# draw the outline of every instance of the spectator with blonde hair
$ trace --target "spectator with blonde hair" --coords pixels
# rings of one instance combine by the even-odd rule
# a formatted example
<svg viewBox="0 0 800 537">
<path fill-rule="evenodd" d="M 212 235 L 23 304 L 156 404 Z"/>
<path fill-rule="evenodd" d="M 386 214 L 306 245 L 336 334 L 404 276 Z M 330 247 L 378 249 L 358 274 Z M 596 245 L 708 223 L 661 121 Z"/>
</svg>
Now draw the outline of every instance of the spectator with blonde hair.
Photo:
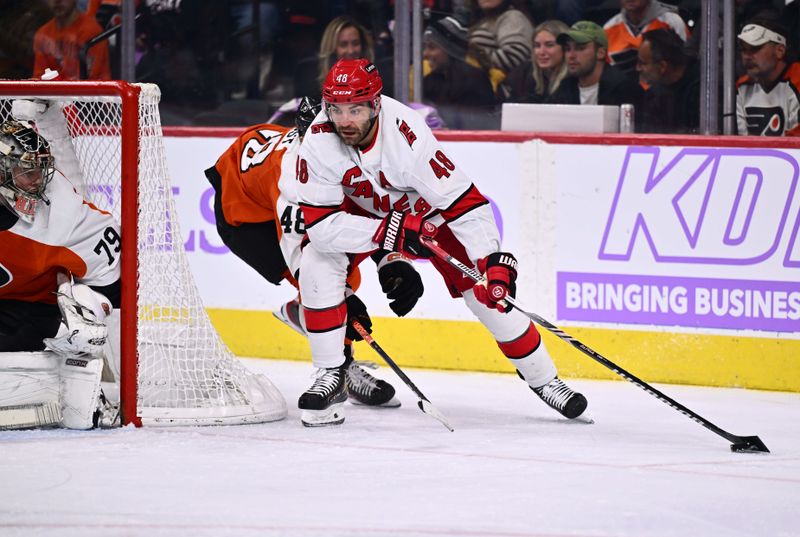
<svg viewBox="0 0 800 537">
<path fill-rule="evenodd" d="M 378 68 L 383 72 L 391 73 L 393 69 L 382 64 L 385 62 L 375 62 L 373 40 L 371 32 L 350 15 L 342 15 L 333 19 L 326 27 L 321 39 L 318 56 L 299 62 L 295 71 L 294 95 L 319 95 L 325 77 L 333 64 L 340 59 L 352 59 L 365 58 L 375 63 Z M 384 82 L 389 94 L 391 94 L 391 80 L 384 76 Z"/>
<path fill-rule="evenodd" d="M 503 96 L 505 101 L 529 103 L 542 103 L 557 90 L 567 74 L 567 67 L 562 46 L 558 42 L 558 36 L 570 28 L 560 20 L 547 20 L 534 28 L 531 60 L 510 73 L 503 86 Z"/>
</svg>

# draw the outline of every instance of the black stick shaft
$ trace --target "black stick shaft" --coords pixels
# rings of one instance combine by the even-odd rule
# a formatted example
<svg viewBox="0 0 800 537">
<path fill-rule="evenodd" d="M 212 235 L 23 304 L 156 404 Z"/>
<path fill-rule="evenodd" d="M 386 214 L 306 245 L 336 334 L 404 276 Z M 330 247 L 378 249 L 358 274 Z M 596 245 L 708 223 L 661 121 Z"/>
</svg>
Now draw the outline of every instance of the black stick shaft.
<svg viewBox="0 0 800 537">
<path fill-rule="evenodd" d="M 445 416 L 433 405 L 383 349 L 378 344 L 361 324 L 356 320 L 351 321 L 354 328 L 361 336 L 386 362 L 390 367 L 415 394 L 419 399 L 418 406 L 422 412 L 431 416 L 440 422 L 449 430 L 453 432 L 454 430 Z"/>
<path fill-rule="evenodd" d="M 532 320 L 599 363 L 681 413 L 718 435 L 733 443 L 732 448 L 745 446 L 749 447 L 748 451 L 769 451 L 758 437 L 744 437 L 735 435 L 724 430 L 673 399 L 605 357 L 535 313 L 528 312 L 518 304 L 514 298 L 509 296 L 505 300 L 511 305 Z M 422 243 L 438 257 L 457 269 L 477 283 L 483 281 L 483 276 L 476 270 L 465 265 L 444 250 L 436 242 L 421 238 Z"/>
<path fill-rule="evenodd" d="M 408 377 L 394 361 L 380 346 L 364 328 L 358 321 L 352 321 L 352 325 L 356 330 L 364 339 L 384 360 L 390 367 L 413 392 L 421 399 L 425 401 L 430 402 L 427 398 Z"/>
</svg>

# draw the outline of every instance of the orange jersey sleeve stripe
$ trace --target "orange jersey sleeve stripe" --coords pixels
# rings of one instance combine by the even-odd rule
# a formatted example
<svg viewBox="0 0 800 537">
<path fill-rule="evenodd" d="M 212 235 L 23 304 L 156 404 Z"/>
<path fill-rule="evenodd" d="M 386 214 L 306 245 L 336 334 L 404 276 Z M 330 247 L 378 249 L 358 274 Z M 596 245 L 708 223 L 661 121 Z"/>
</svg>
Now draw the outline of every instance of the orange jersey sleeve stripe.
<svg viewBox="0 0 800 537">
<path fill-rule="evenodd" d="M 47 245 L 9 231 L 1 231 L 0 236 L 0 251 L 2 255 L 1 263 L 11 276 L 11 281 L 0 288 L 0 299 L 21 300 L 32 302 L 56 303 L 56 298 L 52 291 L 57 288 L 56 275 L 60 272 L 69 272 L 79 279 L 87 274 L 87 267 L 84 261 L 75 253 L 65 247 Z"/>
</svg>

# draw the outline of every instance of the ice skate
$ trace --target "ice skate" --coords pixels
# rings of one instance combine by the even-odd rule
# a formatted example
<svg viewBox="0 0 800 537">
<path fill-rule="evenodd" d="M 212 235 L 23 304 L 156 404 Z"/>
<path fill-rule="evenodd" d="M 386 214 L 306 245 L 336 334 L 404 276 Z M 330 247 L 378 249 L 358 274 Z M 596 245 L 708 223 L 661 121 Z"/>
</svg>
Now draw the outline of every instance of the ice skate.
<svg viewBox="0 0 800 537">
<path fill-rule="evenodd" d="M 567 418 L 572 419 L 578 418 L 586 409 L 588 404 L 586 399 L 582 394 L 575 392 L 556 376 L 555 378 L 543 386 L 537 387 L 530 386 L 531 390 L 535 393 L 549 406 L 560 413 Z"/>
<path fill-rule="evenodd" d="M 307 334 L 302 324 L 300 316 L 300 304 L 297 298 L 283 304 L 279 310 L 273 311 L 273 315 L 278 319 L 297 332 L 301 335 L 305 337 Z"/>
<path fill-rule="evenodd" d="M 346 368 L 346 381 L 350 402 L 354 404 L 377 407 L 396 408 L 402 405 L 400 400 L 395 397 L 395 388 L 386 381 L 376 378 L 363 368 L 376 369 L 377 365 L 373 362 L 355 361 L 346 347 L 345 351 L 346 359 L 345 364 Z"/>
<path fill-rule="evenodd" d="M 298 406 L 301 411 L 301 421 L 305 427 L 313 427 L 342 424 L 344 420 L 343 405 L 348 396 L 345 378 L 345 365 L 338 367 L 318 370 L 314 384 L 304 393 L 299 397 Z"/>
</svg>

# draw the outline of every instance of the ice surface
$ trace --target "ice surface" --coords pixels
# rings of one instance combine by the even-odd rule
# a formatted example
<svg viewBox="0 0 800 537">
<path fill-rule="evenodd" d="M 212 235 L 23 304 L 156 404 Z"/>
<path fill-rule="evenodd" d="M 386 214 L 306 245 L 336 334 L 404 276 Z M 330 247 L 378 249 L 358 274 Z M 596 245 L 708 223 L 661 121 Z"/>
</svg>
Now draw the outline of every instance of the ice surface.
<svg viewBox="0 0 800 537">
<path fill-rule="evenodd" d="M 551 411 L 514 375 L 443 372 L 408 369 L 407 374 L 456 428 L 453 434 L 417 408 L 415 396 L 385 366 L 376 373 L 394 384 L 404 405 L 398 409 L 377 409 L 348 405 L 343 426 L 312 429 L 301 427 L 295 399 L 312 383 L 309 363 L 248 360 L 248 366 L 265 372 L 284 393 L 291 407 L 287 421 L 246 426 L 77 432 L 63 430 L 0 432 L 0 535 L 163 536 L 429 536 L 642 537 L 739 536 L 779 537 L 800 535 L 800 394 L 659 385 L 667 394 L 724 429 L 738 435 L 758 435 L 773 452 L 765 455 L 731 453 L 727 442 L 627 382 L 569 381 L 587 396 L 594 425 L 569 422 Z"/>
</svg>

